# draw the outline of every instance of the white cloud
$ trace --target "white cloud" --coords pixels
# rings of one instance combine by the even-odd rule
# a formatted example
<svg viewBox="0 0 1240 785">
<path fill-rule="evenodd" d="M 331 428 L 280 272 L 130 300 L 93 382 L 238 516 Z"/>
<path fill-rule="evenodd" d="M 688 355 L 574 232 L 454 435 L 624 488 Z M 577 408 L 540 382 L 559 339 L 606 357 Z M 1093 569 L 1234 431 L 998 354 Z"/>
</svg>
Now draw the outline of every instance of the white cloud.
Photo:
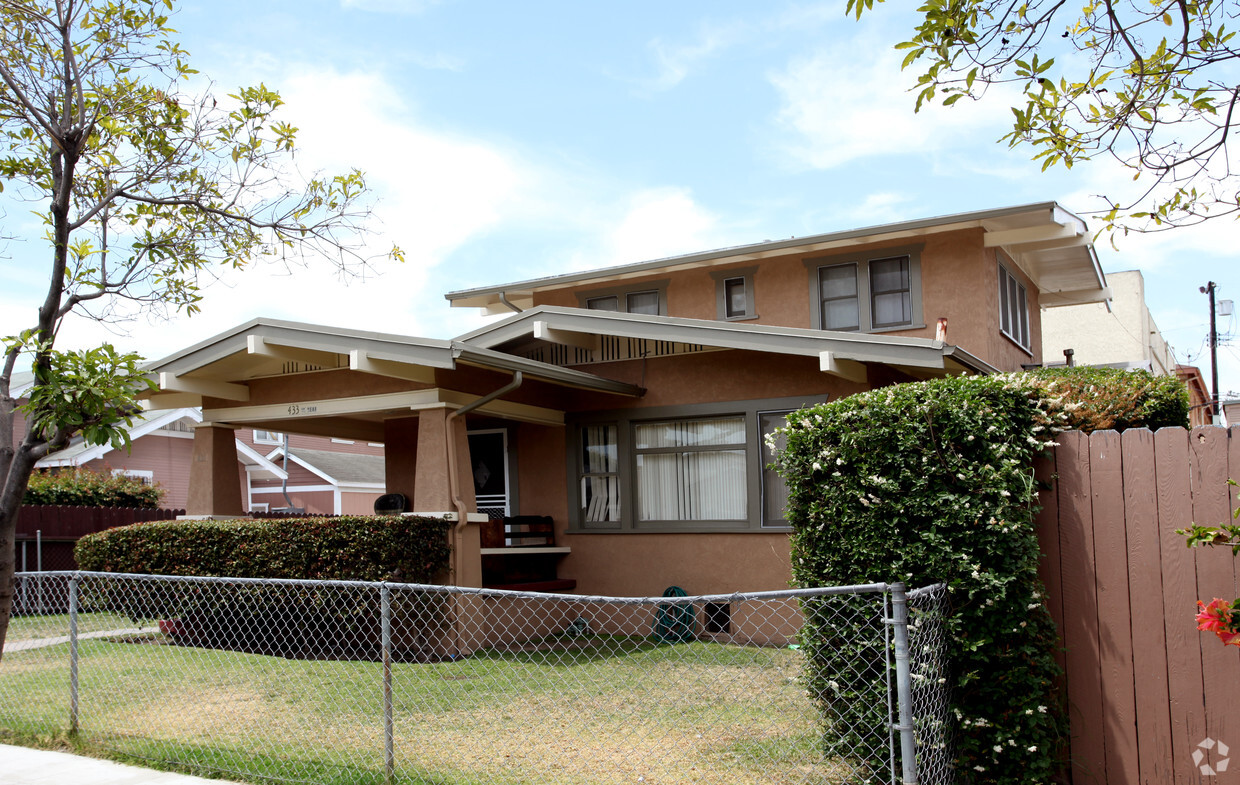
<svg viewBox="0 0 1240 785">
<path fill-rule="evenodd" d="M 782 105 L 776 120 L 786 134 L 782 150 L 800 165 L 827 170 L 859 159 L 897 154 L 933 152 L 957 147 L 968 138 L 991 145 L 1003 132 L 1004 114 L 994 111 L 994 103 L 1004 99 L 992 93 L 984 104 L 963 100 L 951 107 L 925 105 L 914 115 L 915 95 L 906 90 L 913 77 L 900 71 L 900 56 L 888 47 L 864 41 L 792 60 L 785 69 L 768 77 L 780 95 Z"/>
<path fill-rule="evenodd" d="M 658 71 L 655 77 L 645 82 L 643 86 L 652 91 L 668 90 L 680 84 L 688 75 L 691 69 L 735 43 L 740 33 L 740 28 L 733 26 L 707 26 L 702 28 L 695 40 L 685 44 L 673 44 L 657 38 L 650 42 L 649 48 L 653 51 Z"/>
<path fill-rule="evenodd" d="M 596 230 L 586 245 L 575 251 L 559 271 L 593 269 L 615 265 L 639 262 L 728 245 L 730 240 L 718 217 L 697 203 L 688 189 L 671 187 L 644 190 L 634 193 L 613 209 L 604 211 L 594 222 Z"/>
</svg>

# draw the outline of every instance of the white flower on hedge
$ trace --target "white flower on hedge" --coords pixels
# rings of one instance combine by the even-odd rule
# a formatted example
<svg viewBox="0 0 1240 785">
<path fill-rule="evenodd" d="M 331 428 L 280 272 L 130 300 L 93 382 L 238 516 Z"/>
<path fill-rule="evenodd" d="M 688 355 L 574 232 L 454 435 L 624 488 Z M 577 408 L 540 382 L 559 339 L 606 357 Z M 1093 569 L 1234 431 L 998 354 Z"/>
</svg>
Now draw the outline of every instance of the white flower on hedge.
<svg viewBox="0 0 1240 785">
<path fill-rule="evenodd" d="M 1031 745 L 1026 749 L 1030 752 L 1037 752 L 1038 748 L 1036 745 Z"/>
<path fill-rule="evenodd" d="M 1039 706 L 1038 707 L 1038 711 L 1043 714 L 1047 713 L 1048 709 L 1046 705 L 1041 705 Z"/>
<path fill-rule="evenodd" d="M 1004 750 L 1003 749 L 1001 745 L 994 745 L 993 749 L 995 753 L 1000 753 Z"/>
</svg>

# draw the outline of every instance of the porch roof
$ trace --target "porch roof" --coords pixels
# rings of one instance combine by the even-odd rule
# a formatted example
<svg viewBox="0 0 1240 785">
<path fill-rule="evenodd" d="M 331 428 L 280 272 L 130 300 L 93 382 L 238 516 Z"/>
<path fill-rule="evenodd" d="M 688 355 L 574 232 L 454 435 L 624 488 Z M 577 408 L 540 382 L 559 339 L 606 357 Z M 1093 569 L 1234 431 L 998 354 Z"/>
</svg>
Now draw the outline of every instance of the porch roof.
<svg viewBox="0 0 1240 785">
<path fill-rule="evenodd" d="M 159 389 L 149 395 L 151 409 L 207 405 L 203 412 L 206 423 L 226 423 L 320 435 L 343 435 L 375 441 L 382 440 L 382 420 L 430 408 L 458 408 L 478 399 L 478 395 L 452 388 L 452 378 L 437 377 L 435 373 L 475 368 L 512 374 L 520 371 L 527 380 L 624 396 L 641 396 L 642 388 L 569 368 L 564 368 L 457 341 L 422 338 L 259 318 L 150 364 L 147 371 L 158 381 Z M 402 391 L 363 395 L 362 388 L 348 396 L 311 400 L 283 400 L 250 405 L 250 382 L 332 370 L 353 371 L 412 383 Z M 487 403 L 478 413 L 542 423 L 563 422 L 563 413 L 540 406 L 499 400 Z"/>
<path fill-rule="evenodd" d="M 629 264 L 449 292 L 445 296 L 453 307 L 483 307 L 490 313 L 506 313 L 511 308 L 532 308 L 535 293 L 573 286 L 621 281 L 660 273 L 729 264 L 799 253 L 813 253 L 963 229 L 978 228 L 985 230 L 984 246 L 1002 248 L 1039 289 L 1041 305 L 1048 307 L 1110 300 L 1110 293 L 1085 220 L 1052 201 L 907 221 L 725 248 Z"/>
<path fill-rule="evenodd" d="M 915 376 L 941 375 L 945 373 L 998 373 L 997 369 L 961 348 L 938 340 L 890 335 L 817 330 L 735 322 L 729 322 L 582 309 L 541 305 L 458 337 L 460 342 L 490 349 L 522 350 L 539 343 L 556 343 L 595 349 L 600 336 L 613 336 L 689 344 L 712 348 L 744 350 L 819 358 L 822 370 L 851 379 L 859 375 L 858 363 L 877 363 L 893 366 Z"/>
</svg>

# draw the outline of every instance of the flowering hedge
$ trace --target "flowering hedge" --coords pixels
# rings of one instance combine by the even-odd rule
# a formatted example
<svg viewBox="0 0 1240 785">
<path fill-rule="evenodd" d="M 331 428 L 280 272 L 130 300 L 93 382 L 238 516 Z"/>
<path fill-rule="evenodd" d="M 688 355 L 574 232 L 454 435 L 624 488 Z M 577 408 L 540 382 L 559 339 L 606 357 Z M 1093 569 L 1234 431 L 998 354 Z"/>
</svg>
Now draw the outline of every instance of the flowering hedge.
<svg viewBox="0 0 1240 785">
<path fill-rule="evenodd" d="M 82 537 L 74 554 L 82 570 L 130 573 L 294 579 L 313 579 L 426 582 L 448 566 L 449 550 L 447 534 L 450 523 L 438 519 L 396 516 L 350 516 L 329 518 L 245 520 L 164 521 L 133 524 Z"/>
<path fill-rule="evenodd" d="M 1152 412 L 1163 425 L 1176 418 L 1180 391 L 1163 394 L 1162 382 L 1150 387 L 1148 374 L 1093 374 L 1094 369 L 1070 369 L 1064 372 L 942 379 L 879 389 L 790 414 L 786 431 L 787 445 L 776 465 L 788 482 L 794 581 L 801 586 L 901 581 L 914 586 L 946 581 L 951 600 L 948 634 L 950 707 L 958 728 L 955 749 L 957 782 L 1031 783 L 1051 781 L 1059 766 L 1058 754 L 1065 736 L 1065 712 L 1057 687 L 1057 632 L 1044 604 L 1044 590 L 1037 576 L 1040 552 L 1032 521 L 1037 507 L 1032 461 L 1069 422 L 1090 429 L 1097 423 L 1143 425 Z M 840 685 L 840 674 L 868 672 L 853 663 L 858 651 L 837 648 L 831 641 L 851 638 L 807 615 L 803 644 L 807 652 L 813 695 L 840 696 L 824 717 L 844 715 L 834 727 L 883 727 L 885 710 L 848 699 L 850 685 Z M 1113 407 L 1095 401 L 1102 378 Z M 1173 403 L 1144 406 L 1153 398 Z"/>
<path fill-rule="evenodd" d="M 67 469 L 54 472 L 37 472 L 31 475 L 23 501 L 26 505 L 48 505 L 151 509 L 157 508 L 164 495 L 164 489 L 157 484 L 149 485 L 138 479 L 122 475 L 102 474 L 83 469 Z"/>
</svg>

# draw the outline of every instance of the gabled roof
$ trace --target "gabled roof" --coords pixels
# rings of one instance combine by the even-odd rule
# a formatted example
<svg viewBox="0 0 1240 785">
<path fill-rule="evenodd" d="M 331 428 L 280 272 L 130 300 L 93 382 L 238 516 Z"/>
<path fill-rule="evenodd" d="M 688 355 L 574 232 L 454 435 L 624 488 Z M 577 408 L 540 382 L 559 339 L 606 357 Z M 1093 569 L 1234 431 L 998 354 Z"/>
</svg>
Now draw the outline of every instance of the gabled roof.
<svg viewBox="0 0 1240 785">
<path fill-rule="evenodd" d="M 88 444 L 79 436 L 74 438 L 68 447 L 46 456 L 38 461 L 36 467 L 43 468 L 65 466 L 78 466 L 99 458 L 113 450 L 111 444 L 95 445 Z M 130 440 L 135 440 L 183 419 L 189 419 L 195 422 L 201 422 L 202 418 L 200 410 L 193 408 L 179 408 L 163 411 L 151 411 L 143 412 L 135 417 L 133 425 L 128 428 Z"/>
<path fill-rule="evenodd" d="M 338 486 L 361 485 L 383 486 L 385 482 L 385 460 L 383 456 L 353 453 L 347 453 L 291 447 L 289 451 L 289 459 L 319 475 L 333 484 Z M 266 457 L 273 462 L 280 460 L 283 453 L 283 446 L 269 453 Z"/>
<path fill-rule="evenodd" d="M 10 378 L 10 393 L 13 398 L 18 399 L 23 397 L 24 395 L 34 383 L 34 373 L 27 371 L 25 372 L 14 372 Z"/>
<path fill-rule="evenodd" d="M 1086 222 L 1053 201 L 1033 204 L 915 220 L 776 241 L 768 241 L 611 267 L 449 292 L 445 296 L 454 307 L 482 307 L 495 314 L 533 306 L 533 293 L 572 286 L 619 281 L 658 273 L 729 264 L 791 254 L 818 252 L 977 227 L 986 231 L 985 246 L 1002 248 L 1038 288 L 1043 307 L 1107 300 L 1105 277 L 1096 256 Z"/>
<path fill-rule="evenodd" d="M 727 322 L 548 306 L 538 306 L 461 336 L 460 342 L 487 348 L 517 345 L 528 346 L 532 340 L 587 347 L 600 336 L 615 336 L 680 343 L 723 349 L 747 350 L 818 358 L 824 371 L 850 376 L 840 363 L 880 363 L 897 367 L 951 372 L 996 373 L 997 369 L 962 349 L 938 340 L 891 335 L 817 330 L 735 322 Z"/>
<path fill-rule="evenodd" d="M 113 450 L 111 444 L 89 445 L 79 436 L 66 448 L 40 459 L 35 466 L 42 468 L 80 466 L 104 456 Z M 194 406 L 162 411 L 147 411 L 139 415 L 129 430 L 130 441 L 134 441 L 183 419 L 202 422 L 202 411 Z M 283 470 L 239 440 L 235 440 L 238 453 L 238 460 L 255 476 L 283 479 L 287 476 Z"/>
<path fill-rule="evenodd" d="M 342 368 L 418 381 L 433 381 L 434 369 L 455 369 L 458 364 L 508 372 L 520 371 L 527 377 L 561 385 L 631 396 L 641 395 L 640 388 L 580 371 L 525 359 L 460 342 L 390 334 L 269 319 L 257 318 L 191 347 L 151 363 L 149 370 L 158 377 L 162 393 L 172 392 L 228 398 L 244 393 L 240 384 L 257 377 L 288 373 L 290 368 L 301 371 Z"/>
</svg>

